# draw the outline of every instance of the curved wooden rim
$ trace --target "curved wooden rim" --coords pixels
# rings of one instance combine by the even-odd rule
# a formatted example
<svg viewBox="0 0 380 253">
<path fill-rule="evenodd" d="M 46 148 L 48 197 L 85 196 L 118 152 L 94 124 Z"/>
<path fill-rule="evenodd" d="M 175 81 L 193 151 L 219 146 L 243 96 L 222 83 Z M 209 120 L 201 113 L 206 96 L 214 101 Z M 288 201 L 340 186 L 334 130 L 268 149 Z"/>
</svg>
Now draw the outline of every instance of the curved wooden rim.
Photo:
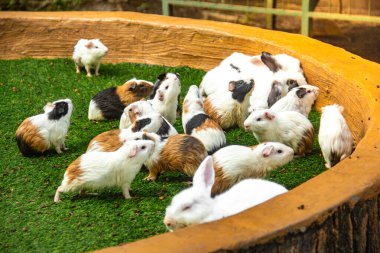
<svg viewBox="0 0 380 253">
<path fill-rule="evenodd" d="M 125 61 L 173 66 L 186 65 L 194 68 L 209 69 L 232 52 L 238 51 L 250 54 L 257 54 L 264 50 L 273 53 L 287 53 L 300 59 L 309 83 L 319 86 L 320 92 L 317 104 L 318 108 L 329 103 L 338 103 L 345 106 L 345 115 L 358 146 L 353 154 L 333 168 L 321 174 L 292 190 L 288 193 L 237 215 L 219 221 L 192 227 L 127 244 L 124 246 L 104 249 L 108 252 L 121 252 L 127 250 L 139 252 L 205 252 L 226 249 L 242 249 L 267 242 L 299 231 L 304 232 L 313 224 L 321 223 L 340 206 L 347 204 L 353 206 L 360 201 L 377 196 L 380 192 L 380 108 L 379 104 L 380 84 L 380 65 L 366 60 L 336 47 L 303 36 L 225 23 L 176 18 L 125 12 L 46 12 L 42 13 L 20 12 L 1 12 L 0 18 L 0 59 L 13 59 L 23 57 L 51 58 L 71 56 L 72 48 L 79 37 L 100 37 L 111 50 L 105 59 L 108 63 Z"/>
</svg>

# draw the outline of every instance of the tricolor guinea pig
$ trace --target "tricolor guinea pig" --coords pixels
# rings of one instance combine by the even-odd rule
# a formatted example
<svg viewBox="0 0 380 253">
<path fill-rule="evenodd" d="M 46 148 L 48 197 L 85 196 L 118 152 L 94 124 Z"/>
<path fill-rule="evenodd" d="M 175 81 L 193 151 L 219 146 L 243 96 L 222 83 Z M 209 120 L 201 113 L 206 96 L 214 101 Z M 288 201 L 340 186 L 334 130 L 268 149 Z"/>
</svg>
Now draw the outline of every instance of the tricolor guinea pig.
<svg viewBox="0 0 380 253">
<path fill-rule="evenodd" d="M 121 147 L 124 143 L 137 140 L 144 140 L 144 132 L 138 132 L 132 133 L 124 129 L 116 129 L 104 132 L 98 135 L 91 140 L 86 151 L 87 152 L 99 151 L 106 152 L 110 152 L 115 151 Z"/>
<path fill-rule="evenodd" d="M 236 125 L 241 126 L 248 113 L 248 107 L 249 97 L 252 92 L 254 84 L 253 78 L 247 81 L 243 80 L 235 81 L 231 81 L 227 90 L 215 92 L 207 97 L 204 102 L 204 109 L 207 115 L 208 115 L 220 125 L 222 129 L 226 129 L 232 127 Z"/>
<path fill-rule="evenodd" d="M 99 70 L 101 58 L 106 55 L 109 49 L 98 39 L 90 39 L 92 40 L 84 39 L 80 39 L 77 43 L 74 48 L 73 57 L 76 67 L 76 72 L 80 74 L 80 68 L 85 67 L 88 77 L 92 77 L 90 69 L 95 69 L 95 75 L 99 76 Z"/>
<path fill-rule="evenodd" d="M 302 114 L 307 117 L 311 110 L 312 106 L 317 98 L 319 93 L 319 88 L 315 86 L 309 85 L 303 85 L 293 89 L 287 93 L 287 95 L 283 97 L 274 104 L 270 109 L 273 111 L 296 111 Z"/>
<path fill-rule="evenodd" d="M 184 132 L 197 138 L 203 143 L 207 150 L 208 154 L 213 154 L 217 150 L 225 146 L 226 144 L 226 138 L 223 129 L 212 119 L 204 112 L 203 105 L 203 100 L 196 85 L 192 85 L 189 89 L 187 95 L 185 96 L 183 104 L 182 121 Z"/>
<path fill-rule="evenodd" d="M 73 109 L 73 105 L 70 99 L 63 99 L 45 105 L 43 114 L 36 115 L 28 118 L 23 121 L 16 131 L 16 139 L 20 152 L 27 157 L 41 155 L 47 151 L 53 149 L 58 153 L 62 153 L 66 149 L 65 142 L 66 137 L 70 123 L 70 119 Z"/>
<path fill-rule="evenodd" d="M 147 115 L 147 114 L 155 112 L 153 108 L 151 103 L 142 99 L 142 100 L 134 102 L 129 105 L 125 108 L 120 120 L 119 128 L 122 129 L 128 128 L 137 118 Z"/>
<path fill-rule="evenodd" d="M 130 198 L 129 190 L 132 182 L 136 175 L 140 170 L 143 164 L 154 149 L 154 145 L 153 141 L 147 140 L 137 140 L 139 141 L 127 142 L 114 152 L 97 152 L 97 151 L 85 153 L 78 158 L 67 167 L 62 183 L 57 189 L 54 199 L 55 202 L 60 202 L 60 193 L 78 190 L 107 188 L 108 187 L 118 186 L 122 188 L 123 194 L 126 199 Z"/>
<path fill-rule="evenodd" d="M 164 224 L 171 231 L 185 227 L 217 220 L 239 213 L 249 208 L 264 202 L 276 196 L 287 192 L 286 188 L 276 183 L 261 179 L 245 179 L 236 184 L 229 190 L 212 198 L 211 192 L 214 182 L 214 176 L 213 159 L 209 155 L 200 165 L 193 178 L 193 185 L 189 188 L 182 191 L 173 197 L 171 204 L 166 209 Z"/>
<path fill-rule="evenodd" d="M 340 161 L 344 159 L 352 153 L 353 141 L 352 135 L 350 130 L 342 114 L 344 110 L 343 106 L 338 105 L 334 104 L 322 108 L 322 113 L 320 122 L 319 135 L 318 137 L 323 156 L 326 162 L 325 167 L 330 168 Z"/>
<path fill-rule="evenodd" d="M 174 123 L 176 119 L 179 102 L 179 98 L 181 89 L 181 83 L 178 74 L 170 73 L 162 73 L 158 78 L 158 80 L 155 85 L 155 91 L 153 92 L 154 98 L 148 101 L 151 103 L 154 110 L 158 112 L 163 116 L 172 124 Z"/>
<path fill-rule="evenodd" d="M 152 92 L 153 88 L 153 84 L 150 82 L 133 78 L 124 84 L 120 86 L 108 88 L 98 93 L 94 96 L 90 102 L 89 108 L 88 115 L 89 120 L 107 120 L 120 119 L 125 107 L 132 103 L 137 101 L 147 96 Z"/>
<path fill-rule="evenodd" d="M 166 137 L 178 134 L 177 130 L 160 114 L 156 112 L 154 112 L 141 117 L 135 120 L 133 124 L 125 130 L 130 133 L 142 131 L 146 131 L 148 132 L 155 133 L 162 137 Z"/>
<path fill-rule="evenodd" d="M 156 134 L 146 133 L 151 139 L 155 139 L 155 149 L 152 155 L 148 159 L 145 164 L 149 171 L 149 175 L 144 179 L 148 181 L 155 181 L 160 173 L 167 171 L 179 171 L 191 176 L 192 176 L 202 161 L 207 155 L 207 151 L 201 141 L 192 136 L 184 134 L 178 134 L 164 139 Z"/>
<path fill-rule="evenodd" d="M 259 142 L 265 142 L 269 141 L 282 143 L 294 149 L 294 155 L 301 156 L 312 151 L 314 140 L 314 128 L 308 119 L 303 115 L 294 111 L 287 111 L 275 112 L 267 109 L 265 110 L 253 111 L 245 121 L 244 126 L 246 130 L 252 131 L 254 135 Z"/>
<path fill-rule="evenodd" d="M 213 157 L 215 173 L 215 181 L 212 190 L 212 195 L 220 194 L 231 187 L 231 186 L 244 179 L 249 178 L 264 178 L 268 172 L 286 164 L 292 160 L 294 155 L 293 149 L 281 143 L 275 142 L 266 142 L 252 147 L 236 145 L 231 145 L 223 148 L 214 153 Z"/>
</svg>

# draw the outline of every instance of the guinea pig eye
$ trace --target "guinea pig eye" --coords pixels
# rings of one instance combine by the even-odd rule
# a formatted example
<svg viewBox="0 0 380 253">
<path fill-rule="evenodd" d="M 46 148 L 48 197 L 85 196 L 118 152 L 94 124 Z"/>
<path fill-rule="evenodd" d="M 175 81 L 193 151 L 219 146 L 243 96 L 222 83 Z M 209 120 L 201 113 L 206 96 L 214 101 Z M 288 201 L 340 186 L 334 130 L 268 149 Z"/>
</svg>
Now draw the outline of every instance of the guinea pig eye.
<svg viewBox="0 0 380 253">
<path fill-rule="evenodd" d="M 98 47 L 99 46 L 95 46 L 96 50 Z"/>
<path fill-rule="evenodd" d="M 142 146 L 141 148 L 143 151 L 146 147 L 147 146 Z"/>
<path fill-rule="evenodd" d="M 131 109 L 130 107 L 129 112 L 132 112 L 132 108 Z"/>
<path fill-rule="evenodd" d="M 261 121 L 261 118 L 257 118 L 256 121 Z"/>
<path fill-rule="evenodd" d="M 136 137 L 138 138 L 133 139 L 136 140 L 140 140 L 140 138 Z"/>
<path fill-rule="evenodd" d="M 167 90 L 169 86 L 167 86 L 166 85 L 165 90 Z"/>
<path fill-rule="evenodd" d="M 308 90 L 307 93 L 311 93 L 311 90 Z"/>
<path fill-rule="evenodd" d="M 281 154 L 283 151 L 282 150 L 278 150 L 277 153 Z"/>
</svg>

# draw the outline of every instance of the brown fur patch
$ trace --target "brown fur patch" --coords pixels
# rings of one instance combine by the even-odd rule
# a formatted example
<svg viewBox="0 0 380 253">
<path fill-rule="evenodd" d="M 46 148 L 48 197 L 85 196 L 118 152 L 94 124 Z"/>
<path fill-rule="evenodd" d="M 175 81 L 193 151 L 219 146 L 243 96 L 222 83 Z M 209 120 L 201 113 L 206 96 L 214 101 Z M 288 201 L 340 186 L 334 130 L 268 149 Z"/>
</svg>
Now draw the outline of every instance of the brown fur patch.
<svg viewBox="0 0 380 253">
<path fill-rule="evenodd" d="M 191 176 L 195 173 L 200 164 L 207 155 L 207 152 L 203 144 L 196 138 L 189 135 L 183 134 L 177 134 L 179 135 L 170 136 L 160 154 L 160 158 L 158 162 L 149 167 L 150 176 L 154 178 L 153 180 L 157 177 L 159 173 L 166 171 L 179 171 Z"/>
<path fill-rule="evenodd" d="M 304 155 L 307 153 L 311 153 L 312 151 L 313 146 L 314 142 L 314 128 L 312 127 L 304 132 L 303 135 L 303 136 L 297 147 L 297 150 L 295 151 L 295 155 Z"/>
<path fill-rule="evenodd" d="M 212 104 L 208 98 L 206 98 L 204 102 L 204 107 L 205 113 L 217 123 L 219 124 L 217 125 L 221 125 L 221 117 L 215 109 Z"/>
<path fill-rule="evenodd" d="M 94 144 L 96 141 L 96 145 L 100 146 L 104 152 L 110 152 L 115 151 L 121 147 L 123 143 L 121 142 L 119 137 L 120 131 L 119 129 L 114 129 L 116 130 L 111 130 L 100 134 L 95 137 L 91 140 L 87 149 L 87 152 Z"/>
<path fill-rule="evenodd" d="M 16 138 L 20 139 L 25 144 L 29 146 L 29 148 L 38 153 L 42 153 L 48 150 L 48 143 L 39 132 L 40 132 L 38 128 L 34 125 L 32 123 L 29 118 L 26 118 L 21 124 L 16 131 Z M 19 146 L 22 153 L 26 152 L 26 150 Z"/>
<path fill-rule="evenodd" d="M 187 114 L 189 111 L 187 104 L 188 103 L 183 102 L 183 113 Z"/>
<path fill-rule="evenodd" d="M 138 83 L 134 81 L 129 81 L 124 84 L 116 88 L 116 92 L 120 99 L 122 103 L 126 106 L 143 98 L 151 94 L 153 90 L 153 86 L 146 82 L 142 82 Z"/>
<path fill-rule="evenodd" d="M 205 120 L 202 125 L 201 125 L 195 129 L 197 131 L 206 130 L 211 128 L 223 131 L 223 130 L 217 122 L 216 122 L 212 119 L 209 118 Z"/>
<path fill-rule="evenodd" d="M 214 162 L 215 177 L 215 181 L 213 186 L 212 189 L 212 193 L 211 191 L 212 196 L 214 196 L 222 193 L 229 189 L 232 185 L 233 182 L 229 179 L 224 177 L 223 171 L 222 169 L 217 162 Z"/>
<path fill-rule="evenodd" d="M 66 170 L 67 174 L 66 175 L 68 179 L 67 182 L 68 182 L 67 185 L 69 185 L 71 184 L 73 180 L 78 179 L 83 173 L 83 172 L 80 166 L 81 157 L 79 157 L 69 165 Z"/>
</svg>

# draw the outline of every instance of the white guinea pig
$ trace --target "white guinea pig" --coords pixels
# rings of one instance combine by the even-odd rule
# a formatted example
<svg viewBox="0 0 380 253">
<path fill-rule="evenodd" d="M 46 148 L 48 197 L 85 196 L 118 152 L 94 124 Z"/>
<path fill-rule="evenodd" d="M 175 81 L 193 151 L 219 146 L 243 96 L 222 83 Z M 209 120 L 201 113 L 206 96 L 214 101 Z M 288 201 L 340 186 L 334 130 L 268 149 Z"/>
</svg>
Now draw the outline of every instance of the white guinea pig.
<svg viewBox="0 0 380 253">
<path fill-rule="evenodd" d="M 249 178 L 260 178 L 265 177 L 268 172 L 286 164 L 292 160 L 294 155 L 293 149 L 281 143 L 275 142 L 267 142 L 251 147 L 236 145 L 231 145 L 223 148 L 214 153 L 213 155 L 215 174 L 215 182 L 212 189 L 212 195 L 220 194 L 231 187 L 231 186 L 244 179 Z"/>
<path fill-rule="evenodd" d="M 344 109 L 341 105 L 334 104 L 322 108 L 322 113 L 320 123 L 319 135 L 318 137 L 323 156 L 326 162 L 326 168 L 330 168 L 338 162 L 342 160 L 348 156 L 352 153 L 353 141 L 352 135 L 350 130 L 342 114 Z"/>
<path fill-rule="evenodd" d="M 136 175 L 140 170 L 143 164 L 154 149 L 154 142 L 149 140 L 138 140 L 140 141 L 129 142 L 125 144 L 117 150 L 112 152 L 89 152 L 84 154 L 78 158 L 68 166 L 64 175 L 64 178 L 60 186 L 57 189 L 54 199 L 55 203 L 60 201 L 60 193 L 85 189 L 97 189 L 116 186 L 121 187 L 125 198 L 130 198 L 129 190 L 132 182 Z"/>
<path fill-rule="evenodd" d="M 43 155 L 47 150 L 55 149 L 57 153 L 61 153 L 66 150 L 65 141 L 69 126 L 70 126 L 70 118 L 72 113 L 73 107 L 72 101 L 69 99 L 62 99 L 64 100 L 59 100 L 46 104 L 44 108 L 44 113 L 27 118 L 22 122 L 16 131 L 16 139 L 20 152 L 26 157 Z"/>
<path fill-rule="evenodd" d="M 276 102 L 270 109 L 273 111 L 296 111 L 302 114 L 308 118 L 311 108 L 318 96 L 319 92 L 319 88 L 315 86 L 309 85 L 303 85 L 290 90 L 287 95 Z"/>
<path fill-rule="evenodd" d="M 80 68 L 84 66 L 87 72 L 87 76 L 92 77 L 90 69 L 92 68 L 95 69 L 95 75 L 99 75 L 99 70 L 101 58 L 107 54 L 108 48 L 98 39 L 90 39 L 92 40 L 84 39 L 80 39 L 77 43 L 74 48 L 73 57 L 76 67 L 76 72 L 80 74 Z"/>
<path fill-rule="evenodd" d="M 164 222 L 167 228 L 171 231 L 184 227 L 190 226 L 202 223 L 209 222 L 233 215 L 266 201 L 280 194 L 287 192 L 286 188 L 276 183 L 260 179 L 246 179 L 236 184 L 229 190 L 224 193 L 213 198 L 211 196 L 211 191 L 214 181 L 214 175 L 213 160 L 211 156 L 207 156 L 202 162 L 196 172 L 193 178 L 193 186 L 182 191 L 173 197 L 171 204 L 166 208 L 166 212 Z"/>
<path fill-rule="evenodd" d="M 312 151 L 314 140 L 314 128 L 308 119 L 303 115 L 294 111 L 289 111 L 275 112 L 267 109 L 252 112 L 249 117 L 245 120 L 244 125 L 245 129 L 252 131 L 254 135 L 259 142 L 264 142 L 268 141 L 279 142 L 293 148 L 295 155 L 301 156 Z"/>
<path fill-rule="evenodd" d="M 147 114 L 155 112 L 155 111 L 152 106 L 152 104 L 147 101 L 143 100 L 141 100 L 132 103 L 125 108 L 120 120 L 119 128 L 122 129 L 128 128 L 137 118 L 147 115 Z"/>
</svg>

